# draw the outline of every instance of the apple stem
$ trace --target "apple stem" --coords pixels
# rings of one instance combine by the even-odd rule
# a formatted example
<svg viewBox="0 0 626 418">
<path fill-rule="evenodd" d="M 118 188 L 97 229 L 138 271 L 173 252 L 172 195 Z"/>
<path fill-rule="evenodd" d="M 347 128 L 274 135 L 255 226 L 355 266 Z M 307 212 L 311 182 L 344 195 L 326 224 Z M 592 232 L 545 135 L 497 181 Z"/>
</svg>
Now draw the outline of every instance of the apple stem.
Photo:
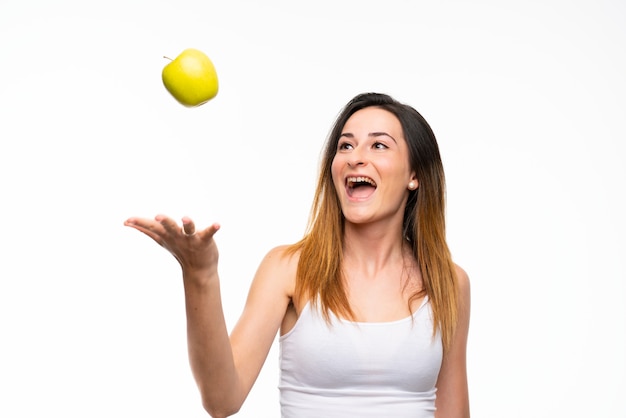
<svg viewBox="0 0 626 418">
<path fill-rule="evenodd" d="M 166 56 L 163 56 L 163 58 L 167 59 L 171 61 L 172 61 L 172 59 Z"/>
</svg>

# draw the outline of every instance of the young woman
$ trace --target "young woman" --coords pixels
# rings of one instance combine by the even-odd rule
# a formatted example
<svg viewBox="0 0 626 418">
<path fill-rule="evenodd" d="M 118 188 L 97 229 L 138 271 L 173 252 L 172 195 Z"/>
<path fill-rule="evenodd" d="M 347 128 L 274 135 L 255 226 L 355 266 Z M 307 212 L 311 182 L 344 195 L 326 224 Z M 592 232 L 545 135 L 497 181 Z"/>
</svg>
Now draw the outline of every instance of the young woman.
<svg viewBox="0 0 626 418">
<path fill-rule="evenodd" d="M 469 418 L 466 352 L 470 307 L 469 279 L 464 271 L 453 263 L 445 238 L 445 188 L 444 173 L 436 139 L 429 125 L 416 110 L 384 94 L 368 93 L 353 98 L 340 113 L 327 142 L 307 233 L 299 243 L 272 249 L 262 261 L 255 276 L 242 315 L 229 336 L 223 314 L 217 268 L 218 252 L 213 237 L 220 225 L 215 224 L 197 232 L 192 219 L 182 218 L 182 226 L 162 214 L 153 219 L 131 218 L 124 223 L 144 233 L 171 252 L 182 267 L 188 328 L 188 343 L 191 366 L 206 409 L 215 418 L 232 415 L 239 410 L 256 379 L 276 335 L 280 331 L 280 397 L 282 417 L 370 417 Z"/>
</svg>

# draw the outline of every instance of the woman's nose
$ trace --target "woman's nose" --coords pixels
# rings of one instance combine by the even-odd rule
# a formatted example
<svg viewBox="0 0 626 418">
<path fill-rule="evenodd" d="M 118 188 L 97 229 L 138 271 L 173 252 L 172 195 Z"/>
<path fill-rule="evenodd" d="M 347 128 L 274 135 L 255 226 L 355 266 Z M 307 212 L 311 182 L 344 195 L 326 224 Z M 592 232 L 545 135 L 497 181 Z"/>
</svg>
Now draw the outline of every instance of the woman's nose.
<svg viewBox="0 0 626 418">
<path fill-rule="evenodd" d="M 361 159 L 356 159 L 352 158 L 354 159 L 348 160 L 348 166 L 352 167 L 361 166 L 365 165 L 365 162 Z"/>
<path fill-rule="evenodd" d="M 364 158 L 361 152 L 357 149 L 356 149 L 351 152 L 349 157 L 347 161 L 348 166 L 352 167 L 361 166 L 365 165 L 366 163 Z"/>
</svg>

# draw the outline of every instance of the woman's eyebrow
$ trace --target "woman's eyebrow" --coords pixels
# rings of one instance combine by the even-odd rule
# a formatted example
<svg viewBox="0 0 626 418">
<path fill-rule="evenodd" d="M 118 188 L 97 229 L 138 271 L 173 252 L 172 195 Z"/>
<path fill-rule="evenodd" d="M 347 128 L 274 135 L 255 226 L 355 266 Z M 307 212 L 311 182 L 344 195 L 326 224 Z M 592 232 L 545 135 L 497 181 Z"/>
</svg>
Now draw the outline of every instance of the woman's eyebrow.
<svg viewBox="0 0 626 418">
<path fill-rule="evenodd" d="M 397 143 L 396 139 L 392 136 L 389 134 L 385 132 L 373 132 L 368 135 L 368 136 L 373 137 L 386 136 L 390 138 L 395 142 Z"/>
<path fill-rule="evenodd" d="M 392 136 L 389 134 L 385 132 L 373 132 L 368 134 L 368 137 L 373 137 L 386 136 L 390 138 L 395 142 L 397 143 L 396 139 Z M 345 132 L 347 133 L 342 133 L 339 138 L 345 137 L 350 138 L 354 138 L 354 134 L 353 134 L 349 132 Z"/>
</svg>

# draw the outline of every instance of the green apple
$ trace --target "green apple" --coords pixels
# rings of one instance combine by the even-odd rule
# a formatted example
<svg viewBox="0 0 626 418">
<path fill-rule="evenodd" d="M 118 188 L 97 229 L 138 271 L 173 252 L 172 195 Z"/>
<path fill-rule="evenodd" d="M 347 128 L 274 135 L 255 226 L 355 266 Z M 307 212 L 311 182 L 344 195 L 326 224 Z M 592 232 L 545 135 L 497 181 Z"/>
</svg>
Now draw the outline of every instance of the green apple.
<svg viewBox="0 0 626 418">
<path fill-rule="evenodd" d="M 169 62 L 162 70 L 162 79 L 165 87 L 174 98 L 183 105 L 189 107 L 194 107 L 199 106 L 214 98 L 217 95 L 219 86 L 217 74 L 214 65 L 207 55 L 197 49 L 189 48 L 180 53 L 177 57 Z"/>
</svg>

